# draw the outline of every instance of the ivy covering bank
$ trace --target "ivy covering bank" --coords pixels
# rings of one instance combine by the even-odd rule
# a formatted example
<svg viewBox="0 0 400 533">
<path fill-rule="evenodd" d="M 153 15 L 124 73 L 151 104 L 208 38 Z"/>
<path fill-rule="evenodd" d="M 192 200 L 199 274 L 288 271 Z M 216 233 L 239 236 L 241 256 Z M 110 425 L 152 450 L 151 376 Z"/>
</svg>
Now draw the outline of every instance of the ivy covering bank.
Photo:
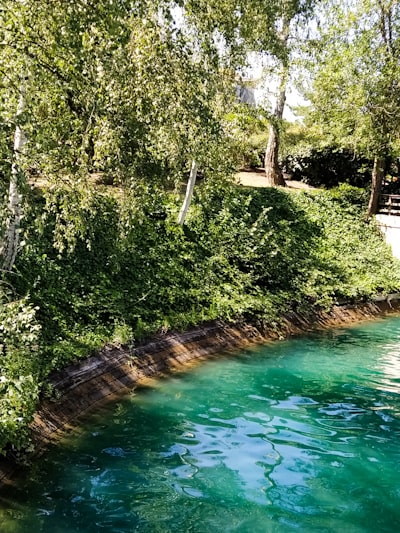
<svg viewBox="0 0 400 533">
<path fill-rule="evenodd" d="M 261 321 L 274 324 L 286 311 L 328 308 L 338 300 L 366 300 L 378 292 L 391 292 L 400 289 L 400 262 L 394 259 L 374 223 L 364 223 L 362 205 L 364 192 L 347 187 L 331 191 L 292 193 L 273 188 L 247 189 L 229 183 L 208 185 L 207 180 L 198 189 L 186 225 L 176 224 L 180 198 L 164 191 L 144 186 L 123 198 L 107 192 L 100 194 L 78 188 L 58 189 L 56 194 L 39 195 L 30 205 L 25 222 L 24 246 L 17 259 L 15 271 L 1 286 L 0 451 L 15 450 L 27 445 L 29 423 L 41 394 L 50 393 L 45 383 L 49 373 L 90 354 L 107 342 L 135 342 L 157 332 L 186 328 L 212 319 Z"/>
</svg>

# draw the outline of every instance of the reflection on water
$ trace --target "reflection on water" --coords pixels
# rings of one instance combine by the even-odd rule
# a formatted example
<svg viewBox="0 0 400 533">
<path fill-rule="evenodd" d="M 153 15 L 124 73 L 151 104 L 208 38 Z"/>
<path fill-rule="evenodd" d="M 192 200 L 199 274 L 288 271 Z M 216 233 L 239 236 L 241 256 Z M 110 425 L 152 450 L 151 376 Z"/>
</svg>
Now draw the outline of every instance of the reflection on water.
<svg viewBox="0 0 400 533">
<path fill-rule="evenodd" d="M 399 336 L 394 344 L 393 342 L 389 343 L 383 348 L 381 356 L 377 362 L 376 369 L 375 369 L 380 378 L 377 383 L 377 388 L 383 391 L 398 393 L 400 393 L 400 338 Z"/>
<path fill-rule="evenodd" d="M 400 484 L 397 473 L 400 456 L 400 319 L 393 318 L 353 329 L 339 330 L 307 338 L 291 340 L 246 352 L 236 357 L 209 362 L 191 372 L 165 380 L 88 419 L 84 432 L 71 438 L 36 463 L 26 479 L 21 479 L 17 487 L 0 493 L 0 533 L 69 532 L 234 532 L 396 532 L 400 531 Z"/>
</svg>

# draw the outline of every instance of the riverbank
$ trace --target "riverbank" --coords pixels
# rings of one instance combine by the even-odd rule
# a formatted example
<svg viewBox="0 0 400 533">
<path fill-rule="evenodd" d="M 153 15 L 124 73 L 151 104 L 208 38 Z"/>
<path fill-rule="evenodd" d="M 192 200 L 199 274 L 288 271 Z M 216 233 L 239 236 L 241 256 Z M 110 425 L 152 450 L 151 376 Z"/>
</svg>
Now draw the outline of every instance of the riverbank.
<svg viewBox="0 0 400 533">
<path fill-rule="evenodd" d="M 156 337 L 141 346 L 119 346 L 107 345 L 95 355 L 75 365 L 70 366 L 52 376 L 50 382 L 54 391 L 53 397 L 42 401 L 31 425 L 32 437 L 37 453 L 43 451 L 48 444 L 56 442 L 64 435 L 79 425 L 81 417 L 96 409 L 106 402 L 112 401 L 126 394 L 139 385 L 145 385 L 148 380 L 161 377 L 186 368 L 203 360 L 222 353 L 233 353 L 237 350 L 254 345 L 283 339 L 292 336 L 328 328 L 344 326 L 400 312 L 400 301 L 397 294 L 391 301 L 386 300 L 356 305 L 347 304 L 333 307 L 329 312 L 322 312 L 306 315 L 292 312 L 286 315 L 279 323 L 267 324 L 263 327 L 247 324 L 231 324 L 215 321 L 186 332 Z M 12 460 L 3 460 L 0 465 L 0 484 L 9 483 L 16 468 Z"/>
</svg>

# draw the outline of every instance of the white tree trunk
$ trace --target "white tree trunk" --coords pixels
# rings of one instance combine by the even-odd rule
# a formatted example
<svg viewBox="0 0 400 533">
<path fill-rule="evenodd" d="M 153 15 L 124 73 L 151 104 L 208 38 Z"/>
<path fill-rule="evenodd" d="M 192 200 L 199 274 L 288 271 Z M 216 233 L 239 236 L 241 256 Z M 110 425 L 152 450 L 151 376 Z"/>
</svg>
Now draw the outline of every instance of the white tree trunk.
<svg viewBox="0 0 400 533">
<path fill-rule="evenodd" d="M 196 161 L 193 159 L 190 174 L 188 182 L 185 196 L 178 218 L 178 223 L 183 226 L 191 203 L 194 188 L 197 176 L 198 167 Z"/>
<path fill-rule="evenodd" d="M 25 88 L 21 87 L 16 116 L 17 122 L 14 138 L 14 160 L 12 164 L 8 198 L 8 215 L 5 232 L 2 245 L 0 249 L 0 255 L 2 263 L 2 269 L 5 271 L 11 271 L 13 267 L 18 249 L 19 241 L 20 226 L 22 215 L 22 196 L 19 189 L 19 181 L 21 177 L 20 159 L 25 147 L 27 140 L 23 130 L 18 124 L 18 117 L 22 114 L 25 109 Z"/>
</svg>

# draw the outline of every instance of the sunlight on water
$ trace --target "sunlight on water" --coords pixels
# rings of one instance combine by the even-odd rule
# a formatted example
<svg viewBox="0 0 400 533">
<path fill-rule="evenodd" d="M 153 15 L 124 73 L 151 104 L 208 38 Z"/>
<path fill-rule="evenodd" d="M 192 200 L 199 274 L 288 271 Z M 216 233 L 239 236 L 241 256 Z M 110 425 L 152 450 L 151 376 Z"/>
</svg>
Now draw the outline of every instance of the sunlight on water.
<svg viewBox="0 0 400 533">
<path fill-rule="evenodd" d="M 109 407 L 86 421 L 84 431 L 68 439 L 37 462 L 26 478 L 20 479 L 16 488 L 7 488 L 0 493 L 0 532 L 8 533 L 178 532 L 210 533 L 217 532 L 262 533 L 269 532 L 336 532 L 355 533 L 400 532 L 400 481 L 397 473 L 400 457 L 400 318 L 392 318 L 355 328 L 344 329 L 269 345 L 234 356 L 210 361 L 195 370 L 160 381 L 157 385 L 137 391 L 124 401 Z"/>
</svg>

